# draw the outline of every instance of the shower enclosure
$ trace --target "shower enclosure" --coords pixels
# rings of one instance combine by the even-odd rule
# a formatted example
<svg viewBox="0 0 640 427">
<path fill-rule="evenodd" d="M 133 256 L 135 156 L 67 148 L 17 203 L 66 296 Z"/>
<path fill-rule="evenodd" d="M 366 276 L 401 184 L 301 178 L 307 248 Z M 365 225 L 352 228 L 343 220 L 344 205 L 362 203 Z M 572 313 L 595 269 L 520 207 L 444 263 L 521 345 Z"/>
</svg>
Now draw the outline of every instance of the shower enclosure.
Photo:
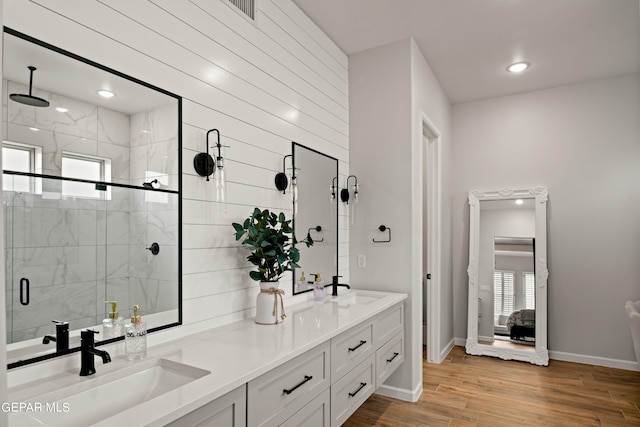
<svg viewBox="0 0 640 427">
<path fill-rule="evenodd" d="M 54 177 L 37 177 L 6 171 L 3 175 L 6 253 L 7 331 L 8 344 L 40 337 L 52 331 L 52 319 L 69 322 L 72 330 L 100 325 L 107 311 L 105 301 L 117 301 L 120 317 L 128 318 L 133 304 L 139 304 L 146 314 L 177 310 L 179 273 L 179 222 L 178 213 L 179 195 L 176 191 L 164 190 L 142 185 L 138 186 Z"/>
<path fill-rule="evenodd" d="M 150 332 L 181 324 L 181 270 L 182 98 L 175 94 L 27 35 L 5 27 L 3 36 L 2 131 L 3 204 L 4 208 L 7 359 L 9 369 L 60 355 L 67 351 L 45 341 L 42 337 L 56 333 L 55 321 L 69 322 L 70 352 L 79 350 L 79 331 L 88 327 L 102 333 L 101 325 L 111 308 L 105 301 L 117 301 L 119 316 L 127 320 L 134 304 L 139 305 Z"/>
</svg>

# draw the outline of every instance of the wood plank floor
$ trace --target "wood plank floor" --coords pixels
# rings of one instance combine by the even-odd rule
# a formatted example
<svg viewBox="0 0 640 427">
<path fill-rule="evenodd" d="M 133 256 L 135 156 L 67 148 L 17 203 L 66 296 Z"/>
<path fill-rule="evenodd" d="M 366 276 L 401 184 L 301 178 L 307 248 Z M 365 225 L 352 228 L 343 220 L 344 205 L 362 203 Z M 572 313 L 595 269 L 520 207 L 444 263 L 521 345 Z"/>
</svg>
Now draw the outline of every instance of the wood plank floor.
<svg viewBox="0 0 640 427">
<path fill-rule="evenodd" d="M 374 394 L 343 424 L 348 427 L 365 426 L 403 427 L 408 426 L 489 426 L 493 427 L 564 426 L 640 426 L 640 372 L 551 360 L 548 367 L 535 366 L 525 362 L 505 361 L 490 357 L 472 356 L 465 354 L 464 347 L 454 347 L 442 364 L 429 364 L 424 362 L 423 392 L 417 403 L 410 403 Z"/>
</svg>

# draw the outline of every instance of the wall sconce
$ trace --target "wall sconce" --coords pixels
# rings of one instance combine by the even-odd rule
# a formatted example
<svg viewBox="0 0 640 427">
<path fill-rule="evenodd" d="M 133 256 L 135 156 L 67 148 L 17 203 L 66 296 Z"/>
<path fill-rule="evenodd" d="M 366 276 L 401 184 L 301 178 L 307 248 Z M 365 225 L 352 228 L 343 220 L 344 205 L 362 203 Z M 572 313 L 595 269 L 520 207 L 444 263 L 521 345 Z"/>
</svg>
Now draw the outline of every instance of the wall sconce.
<svg viewBox="0 0 640 427">
<path fill-rule="evenodd" d="M 355 204 L 358 200 L 358 184 L 357 177 L 354 175 L 349 175 L 346 182 L 346 187 L 342 189 L 340 193 L 341 201 L 347 204 L 349 204 L 350 197 L 349 188 L 349 181 L 352 177 L 355 181 L 355 183 L 353 186 L 353 200 Z"/>
<path fill-rule="evenodd" d="M 354 175 L 347 176 L 346 185 L 340 192 L 340 197 L 341 201 L 345 203 L 349 207 L 350 194 L 349 189 L 349 181 L 352 177 L 354 181 L 355 181 L 353 185 L 353 202 L 350 206 L 350 210 L 349 214 L 351 225 L 355 225 L 357 220 L 358 212 L 358 191 L 359 187 L 357 177 Z"/>
<path fill-rule="evenodd" d="M 275 184 L 276 188 L 284 194 L 286 194 L 286 190 L 288 187 L 289 181 L 286 172 L 286 166 L 285 162 L 287 157 L 292 157 L 292 155 L 285 155 L 283 158 L 283 171 L 276 174 L 275 179 Z"/>
<path fill-rule="evenodd" d="M 336 200 L 337 194 L 337 181 L 338 177 L 337 176 L 333 178 L 332 183 L 330 187 L 331 195 L 331 200 L 332 202 Z"/>
<path fill-rule="evenodd" d="M 223 204 L 226 211 L 226 182 L 224 166 L 224 159 L 222 155 L 222 146 L 220 142 L 220 134 L 218 129 L 210 129 L 206 135 L 206 152 L 197 154 L 194 158 L 194 168 L 198 174 L 198 175 L 206 177 L 206 181 L 210 181 L 209 176 L 213 174 L 215 183 L 216 193 L 216 202 Z M 216 149 L 217 147 L 217 155 L 215 159 L 209 154 L 209 136 L 211 132 L 216 132 L 217 136 Z"/>
</svg>

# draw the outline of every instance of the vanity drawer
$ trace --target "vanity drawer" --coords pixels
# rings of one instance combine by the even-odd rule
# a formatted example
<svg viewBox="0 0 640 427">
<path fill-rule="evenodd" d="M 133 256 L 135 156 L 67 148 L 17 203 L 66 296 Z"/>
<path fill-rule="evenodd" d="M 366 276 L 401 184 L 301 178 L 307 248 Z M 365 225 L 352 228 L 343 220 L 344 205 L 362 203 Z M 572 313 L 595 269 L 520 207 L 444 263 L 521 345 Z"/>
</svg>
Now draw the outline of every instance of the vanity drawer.
<svg viewBox="0 0 640 427">
<path fill-rule="evenodd" d="M 374 352 L 373 341 L 373 325 L 370 321 L 362 325 L 354 328 L 345 332 L 331 340 L 331 382 L 334 383 Z"/>
<path fill-rule="evenodd" d="M 213 401 L 208 403 L 186 415 L 168 424 L 167 427 L 190 427 L 194 426 L 207 427 L 227 426 L 230 427 L 246 427 L 246 385 L 242 386 Z"/>
<path fill-rule="evenodd" d="M 267 426 L 278 425 L 286 420 L 324 390 L 330 386 L 329 371 L 329 343 L 327 342 L 309 351 L 249 382 L 247 392 L 248 426 Z"/>
<path fill-rule="evenodd" d="M 372 355 L 337 382 L 331 386 L 331 418 L 333 426 L 340 426 L 353 414 L 375 390 L 375 357 Z"/>
<path fill-rule="evenodd" d="M 381 386 L 384 382 L 400 365 L 404 360 L 404 331 L 402 331 L 394 337 L 376 352 L 376 389 Z"/>
<path fill-rule="evenodd" d="M 328 388 L 297 412 L 282 424 L 280 424 L 280 427 L 296 427 L 300 426 L 309 427 L 330 427 L 330 391 Z"/>
<path fill-rule="evenodd" d="M 376 316 L 374 323 L 374 338 L 376 347 L 379 347 L 383 345 L 401 330 L 403 330 L 404 324 L 404 304 L 399 304 Z"/>
</svg>

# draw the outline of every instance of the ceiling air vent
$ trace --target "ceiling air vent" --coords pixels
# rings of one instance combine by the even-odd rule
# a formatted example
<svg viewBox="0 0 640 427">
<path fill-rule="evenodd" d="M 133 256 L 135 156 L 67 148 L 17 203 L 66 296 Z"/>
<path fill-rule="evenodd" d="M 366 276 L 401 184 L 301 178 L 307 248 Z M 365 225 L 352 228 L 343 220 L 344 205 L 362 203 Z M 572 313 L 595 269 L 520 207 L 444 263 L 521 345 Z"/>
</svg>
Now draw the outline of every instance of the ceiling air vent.
<svg viewBox="0 0 640 427">
<path fill-rule="evenodd" d="M 238 8 L 238 9 L 252 20 L 254 20 L 255 12 L 255 0 L 229 0 L 229 2 Z"/>
</svg>

